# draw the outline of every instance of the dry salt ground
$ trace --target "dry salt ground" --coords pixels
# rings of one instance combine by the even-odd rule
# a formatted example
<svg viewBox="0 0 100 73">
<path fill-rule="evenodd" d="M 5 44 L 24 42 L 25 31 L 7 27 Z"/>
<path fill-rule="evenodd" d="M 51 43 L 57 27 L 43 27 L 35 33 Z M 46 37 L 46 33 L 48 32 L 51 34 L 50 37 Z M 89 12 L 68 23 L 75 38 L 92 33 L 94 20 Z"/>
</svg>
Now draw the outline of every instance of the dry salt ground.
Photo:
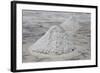
<svg viewBox="0 0 100 73">
<path fill-rule="evenodd" d="M 90 59 L 91 57 L 90 36 L 91 38 L 90 31 L 90 14 L 88 13 L 83 13 L 69 12 L 65 12 L 47 11 L 43 11 L 27 10 L 23 10 L 23 40 L 22 57 L 22 61 L 26 63 L 27 62 L 38 62 L 53 61 L 78 60 L 83 60 Z"/>
</svg>

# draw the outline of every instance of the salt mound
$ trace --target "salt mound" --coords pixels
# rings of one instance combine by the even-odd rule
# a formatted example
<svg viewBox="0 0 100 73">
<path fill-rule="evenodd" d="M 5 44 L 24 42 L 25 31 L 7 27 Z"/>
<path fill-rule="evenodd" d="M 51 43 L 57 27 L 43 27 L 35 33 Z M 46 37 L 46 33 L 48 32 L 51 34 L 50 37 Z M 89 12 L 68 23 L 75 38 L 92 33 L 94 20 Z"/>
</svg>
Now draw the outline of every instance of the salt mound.
<svg viewBox="0 0 100 73">
<path fill-rule="evenodd" d="M 47 54 L 59 54 L 70 53 L 68 52 L 72 51 L 72 47 L 73 49 L 72 44 L 69 39 L 69 38 L 65 32 L 60 26 L 55 25 L 53 26 L 47 31 L 45 35 L 41 37 L 38 41 L 31 46 L 30 49 L 31 54 L 34 52 L 42 53 Z"/>
<path fill-rule="evenodd" d="M 80 27 L 80 26 L 75 17 L 71 16 L 73 17 L 71 17 L 61 24 L 60 25 L 67 33 L 67 34 L 71 35 L 75 33 Z"/>
</svg>

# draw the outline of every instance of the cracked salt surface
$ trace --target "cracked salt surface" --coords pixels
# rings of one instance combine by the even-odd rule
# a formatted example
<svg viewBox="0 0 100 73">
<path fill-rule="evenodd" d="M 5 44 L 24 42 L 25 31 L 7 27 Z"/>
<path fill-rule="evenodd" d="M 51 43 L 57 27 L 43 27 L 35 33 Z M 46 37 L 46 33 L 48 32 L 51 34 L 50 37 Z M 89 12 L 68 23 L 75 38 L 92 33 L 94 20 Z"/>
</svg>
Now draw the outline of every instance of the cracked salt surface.
<svg viewBox="0 0 100 73">
<path fill-rule="evenodd" d="M 42 17 L 42 21 L 39 17 L 39 20 L 39 21 L 34 21 L 31 23 L 35 22 L 34 23 L 36 22 L 36 24 L 30 24 L 26 25 L 24 22 L 24 25 L 23 27 L 27 27 L 29 28 L 24 28 L 23 33 L 23 62 L 34 62 L 51 61 L 57 61 L 74 60 L 81 60 L 90 59 L 91 55 L 90 43 L 90 27 L 89 14 L 79 14 L 79 15 L 76 13 L 72 15 L 72 13 L 70 13 L 66 14 L 66 15 L 62 17 L 63 13 L 61 16 L 60 20 L 62 18 L 66 19 L 67 17 L 67 20 L 63 20 L 63 24 L 56 20 L 60 18 L 52 18 L 58 13 L 53 12 L 41 12 L 43 13 L 48 13 L 47 15 L 45 14 L 42 15 L 40 10 L 40 13 L 37 13 Z M 37 20 L 38 18 L 38 16 L 36 19 L 33 12 L 32 15 L 34 16 L 26 16 L 25 14 L 23 18 L 29 18 L 33 17 Z M 30 21 L 32 19 L 29 19 L 25 21 L 26 22 Z M 26 13 L 29 12 L 31 13 L 31 11 L 26 11 Z M 53 22 L 54 24 L 51 27 L 51 25 Z M 38 23 L 40 21 L 39 25 L 37 25 Z M 84 21 L 81 20 L 84 19 Z M 58 14 L 60 15 L 59 12 Z M 49 16 L 50 13 L 50 18 Z M 67 16 L 71 16 L 69 17 Z M 49 20 L 46 20 L 47 19 Z M 48 23 L 45 23 L 46 22 Z"/>
</svg>

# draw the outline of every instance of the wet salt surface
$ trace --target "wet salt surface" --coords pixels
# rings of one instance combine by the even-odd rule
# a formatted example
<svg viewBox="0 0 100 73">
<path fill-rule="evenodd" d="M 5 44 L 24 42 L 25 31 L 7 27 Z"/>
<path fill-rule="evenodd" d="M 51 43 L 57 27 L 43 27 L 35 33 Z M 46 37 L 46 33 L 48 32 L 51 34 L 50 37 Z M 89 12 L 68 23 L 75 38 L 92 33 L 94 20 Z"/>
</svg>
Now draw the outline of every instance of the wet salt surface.
<svg viewBox="0 0 100 73">
<path fill-rule="evenodd" d="M 43 11 L 34 11 L 36 10 L 31 11 L 23 10 L 23 32 L 22 36 L 23 34 L 23 38 L 22 42 L 23 40 L 22 57 L 22 61 L 25 62 L 36 62 L 49 61 L 53 61 L 70 60 L 81 60 L 90 59 L 91 57 L 91 48 L 90 41 L 91 43 L 90 39 L 91 37 L 90 30 L 90 14 L 88 13 L 77 13 L 73 12 L 75 13 L 69 12 L 59 12 Z M 55 25 L 59 25 L 63 23 L 65 21 L 69 19 L 71 16 L 72 18 L 72 20 L 79 23 L 80 27 L 76 32 L 74 32 L 73 38 L 72 42 L 75 44 L 71 46 L 75 46 L 79 51 L 78 52 L 79 54 L 77 56 L 71 57 L 69 55 L 65 55 L 65 57 L 64 58 L 60 57 L 54 57 L 53 59 L 52 55 L 48 55 L 50 56 L 48 57 L 43 56 L 48 54 L 45 54 L 42 56 L 43 53 L 39 53 L 35 54 L 36 53 L 35 51 L 33 56 L 29 51 L 29 47 L 42 37 L 51 27 Z M 73 49 L 72 52 L 74 51 Z M 67 30 L 66 32 L 68 32 Z"/>
</svg>

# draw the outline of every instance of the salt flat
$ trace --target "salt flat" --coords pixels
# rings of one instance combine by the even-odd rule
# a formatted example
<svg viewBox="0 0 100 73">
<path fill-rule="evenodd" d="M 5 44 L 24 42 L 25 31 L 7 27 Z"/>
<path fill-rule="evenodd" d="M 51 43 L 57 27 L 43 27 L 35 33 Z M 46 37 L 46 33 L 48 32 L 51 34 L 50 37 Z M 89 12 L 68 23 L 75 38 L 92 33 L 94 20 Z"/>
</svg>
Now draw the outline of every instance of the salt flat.
<svg viewBox="0 0 100 73">
<path fill-rule="evenodd" d="M 22 42 L 23 40 L 22 57 L 23 58 L 22 61 L 25 62 L 36 62 L 49 61 L 53 61 L 70 60 L 81 60 L 90 59 L 91 57 L 91 47 L 90 42 L 91 36 L 90 31 L 91 33 L 90 29 L 91 25 L 90 20 L 91 14 L 87 13 L 83 13 L 69 12 L 64 12 L 48 11 L 43 11 L 27 10 L 23 10 L 23 22 L 22 27 L 23 25 L 23 31 L 22 36 L 23 34 L 23 38 Z M 29 51 L 29 47 L 37 42 L 42 36 L 46 34 L 46 33 L 52 26 L 56 25 L 60 25 L 64 23 L 66 21 L 68 21 L 67 25 L 68 24 L 73 24 L 71 23 L 72 21 L 75 26 L 70 30 L 66 30 L 66 33 L 71 33 L 67 35 L 69 36 L 74 31 L 75 31 L 72 38 L 71 42 L 73 42 L 73 45 L 70 46 L 74 46 L 77 50 L 78 48 L 78 50 L 70 52 L 69 54 L 64 54 L 56 56 L 53 55 L 53 56 L 49 54 L 50 55 L 46 54 L 33 52 L 33 53 L 32 55 Z M 76 30 L 74 30 L 77 26 L 76 22 L 78 23 L 80 27 Z M 72 25 L 68 25 L 71 28 Z M 70 22 L 69 19 L 71 18 L 72 18 Z M 66 26 L 65 29 L 67 28 Z M 71 56 L 74 55 L 76 56 Z"/>
</svg>

